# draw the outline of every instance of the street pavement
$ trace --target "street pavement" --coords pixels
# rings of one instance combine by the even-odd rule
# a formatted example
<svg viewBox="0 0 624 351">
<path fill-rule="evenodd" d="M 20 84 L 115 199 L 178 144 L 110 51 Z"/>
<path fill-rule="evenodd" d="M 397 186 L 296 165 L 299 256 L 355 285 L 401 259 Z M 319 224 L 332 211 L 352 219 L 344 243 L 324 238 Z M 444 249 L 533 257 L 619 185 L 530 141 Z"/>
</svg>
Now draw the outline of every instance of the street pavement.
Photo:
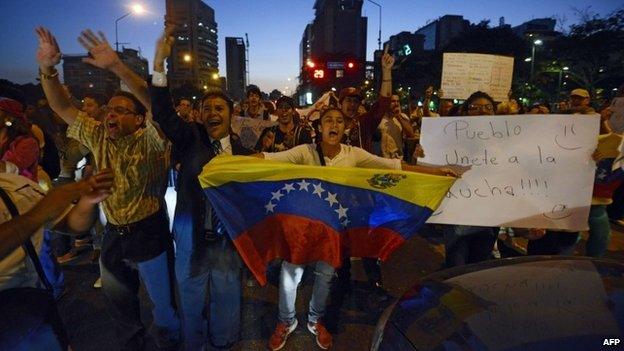
<svg viewBox="0 0 624 351">
<path fill-rule="evenodd" d="M 365 284 L 366 278 L 360 260 L 353 260 L 352 271 L 353 286 L 352 293 L 345 298 L 340 312 L 327 318 L 328 329 L 333 332 L 334 338 L 333 350 L 368 350 L 377 320 L 385 307 L 409 288 L 420 278 L 428 274 L 439 270 L 443 259 L 443 245 L 436 245 L 416 236 L 395 252 L 389 260 L 382 264 L 383 277 L 390 299 L 386 301 L 380 301 Z M 60 301 L 59 307 L 71 339 L 73 351 L 94 350 L 117 350 L 112 321 L 105 312 L 106 301 L 101 291 L 93 288 L 93 283 L 98 277 L 97 265 L 90 262 L 87 251 L 75 262 L 64 265 L 66 281 L 66 293 Z M 268 340 L 277 322 L 277 300 L 278 292 L 275 285 L 269 283 L 266 287 L 249 286 L 244 282 L 244 298 L 242 314 L 242 330 L 241 341 L 234 350 L 266 350 Z M 316 345 L 314 336 L 308 332 L 305 326 L 308 301 L 311 293 L 313 274 L 306 274 L 304 282 L 300 288 L 297 303 L 297 317 L 300 323 L 296 331 L 292 334 L 283 350 L 320 350 Z M 624 228 L 615 225 L 607 258 L 624 262 Z M 148 327 L 151 320 L 150 312 L 150 303 L 141 289 L 142 303 L 141 307 L 143 319 Z M 152 340 L 148 337 L 147 350 L 157 350 Z M 584 240 L 578 244 L 577 254 L 581 254 L 584 249 Z M 518 240 L 519 246 L 526 245 L 526 241 Z"/>
</svg>

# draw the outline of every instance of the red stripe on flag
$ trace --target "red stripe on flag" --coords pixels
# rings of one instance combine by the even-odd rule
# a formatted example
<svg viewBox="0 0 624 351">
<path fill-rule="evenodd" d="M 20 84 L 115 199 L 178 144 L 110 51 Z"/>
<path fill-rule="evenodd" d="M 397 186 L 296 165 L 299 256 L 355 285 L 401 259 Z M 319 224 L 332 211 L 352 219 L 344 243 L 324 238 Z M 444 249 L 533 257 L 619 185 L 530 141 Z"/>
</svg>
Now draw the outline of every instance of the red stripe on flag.
<svg viewBox="0 0 624 351">
<path fill-rule="evenodd" d="M 266 285 L 266 275 L 267 263 L 277 258 L 281 258 L 293 264 L 305 264 L 319 261 L 323 261 L 336 268 L 341 265 L 341 234 L 321 221 L 317 221 L 304 217 L 286 214 L 278 214 L 266 218 L 241 234 L 233 241 L 242 258 L 261 285 Z"/>
<path fill-rule="evenodd" d="M 373 229 L 366 227 L 350 228 L 343 238 L 343 246 L 347 247 L 349 255 L 353 257 L 369 257 L 378 258 L 385 262 L 392 252 L 404 244 L 405 240 L 401 235 L 392 230 L 382 227 L 378 227 Z"/>
</svg>

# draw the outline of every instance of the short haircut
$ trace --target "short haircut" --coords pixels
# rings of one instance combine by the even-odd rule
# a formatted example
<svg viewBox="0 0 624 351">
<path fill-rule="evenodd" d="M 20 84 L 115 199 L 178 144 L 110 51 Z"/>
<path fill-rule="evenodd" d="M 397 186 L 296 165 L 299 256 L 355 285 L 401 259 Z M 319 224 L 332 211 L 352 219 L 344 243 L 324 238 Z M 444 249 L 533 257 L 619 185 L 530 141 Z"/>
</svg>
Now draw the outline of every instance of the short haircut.
<svg viewBox="0 0 624 351">
<path fill-rule="evenodd" d="M 262 97 L 262 94 L 260 90 L 257 86 L 253 85 L 249 86 L 247 89 L 246 95 L 248 99 L 250 95 L 252 93 L 253 93 L 261 97 Z"/>
<path fill-rule="evenodd" d="M 321 112 L 319 119 L 319 121 L 321 121 L 323 117 L 329 113 L 330 112 L 335 111 L 341 114 L 343 118 L 346 118 L 346 116 L 344 112 L 342 110 L 335 107 L 329 107 Z"/>
<path fill-rule="evenodd" d="M 92 99 L 100 106 L 104 105 L 108 99 L 102 94 L 96 93 L 87 93 L 83 96 L 83 100 L 84 98 L 88 98 Z"/>
<path fill-rule="evenodd" d="M 463 113 L 467 113 L 469 105 L 470 105 L 475 101 L 482 98 L 487 100 L 491 103 L 493 107 L 497 107 L 494 100 L 491 96 L 486 93 L 481 91 L 477 91 L 470 95 L 467 100 L 466 100 L 462 106 L 462 111 Z"/>
<path fill-rule="evenodd" d="M 176 100 L 176 106 L 178 105 L 184 100 L 188 101 L 191 106 L 193 105 L 193 104 L 190 98 L 186 97 L 181 97 Z"/>
<path fill-rule="evenodd" d="M 229 109 L 230 114 L 234 113 L 233 112 L 233 100 L 224 93 L 220 91 L 216 90 L 215 91 L 211 91 L 206 93 L 202 96 L 201 101 L 202 105 L 207 99 L 217 98 L 221 98 L 222 99 L 226 102 Z M 202 112 L 204 111 L 200 111 L 200 113 Z"/>
<path fill-rule="evenodd" d="M 132 101 L 135 106 L 136 111 L 134 112 L 139 115 L 146 116 L 147 110 L 146 108 L 140 101 L 136 96 L 128 92 L 122 91 L 118 91 L 114 93 L 112 97 L 123 97 L 128 99 Z"/>
</svg>

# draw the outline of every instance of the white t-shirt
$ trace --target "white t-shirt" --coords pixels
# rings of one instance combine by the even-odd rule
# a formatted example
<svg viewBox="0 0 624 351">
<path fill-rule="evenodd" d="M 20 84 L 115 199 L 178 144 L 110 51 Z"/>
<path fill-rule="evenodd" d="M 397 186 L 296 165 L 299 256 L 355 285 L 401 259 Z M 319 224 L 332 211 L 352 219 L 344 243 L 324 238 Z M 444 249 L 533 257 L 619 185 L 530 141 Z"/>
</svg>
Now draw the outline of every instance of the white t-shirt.
<svg viewBox="0 0 624 351">
<path fill-rule="evenodd" d="M 402 159 L 403 155 L 403 128 L 397 117 L 385 116 L 381 121 L 378 127 L 381 134 L 381 156 L 388 158 Z M 398 118 L 402 118 L 408 121 L 410 120 L 406 115 L 402 114 Z"/>
<path fill-rule="evenodd" d="M 1 260 L 0 261 L 0 290 L 4 290 L 19 287 L 40 287 L 40 281 L 33 264 L 22 247 L 19 247 Z M 19 213 L 22 214 L 30 210 L 35 204 L 41 200 L 45 193 L 37 184 L 22 176 L 6 173 L 0 173 L 0 185 L 13 201 Z M 40 227 L 35 234 L 31 236 L 31 240 L 36 251 L 39 252 L 43 241 L 44 228 Z M 11 214 L 3 201 L 0 201 L 0 223 L 5 223 L 13 218 Z"/>
<path fill-rule="evenodd" d="M 327 166 L 342 167 L 354 167 L 380 169 L 401 169 L 401 160 L 397 159 L 388 159 L 379 157 L 369 153 L 361 148 L 340 144 L 341 150 L 334 158 L 324 157 Z M 304 165 L 321 165 L 320 159 L 316 148 L 316 144 L 303 144 L 282 152 L 270 153 L 263 152 L 265 159 Z"/>
</svg>

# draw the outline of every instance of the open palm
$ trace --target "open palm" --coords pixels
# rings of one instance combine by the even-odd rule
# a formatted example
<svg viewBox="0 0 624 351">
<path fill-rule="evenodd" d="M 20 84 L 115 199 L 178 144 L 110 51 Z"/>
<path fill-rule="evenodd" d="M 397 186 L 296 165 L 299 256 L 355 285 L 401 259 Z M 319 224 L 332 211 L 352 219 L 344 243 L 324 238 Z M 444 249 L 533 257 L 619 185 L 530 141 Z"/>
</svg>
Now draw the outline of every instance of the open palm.
<svg viewBox="0 0 624 351">
<path fill-rule="evenodd" d="M 88 50 L 92 57 L 83 59 L 83 62 L 90 64 L 103 69 L 110 69 L 117 64 L 121 62 L 117 54 L 110 45 L 102 32 L 98 32 L 99 37 L 94 34 L 90 29 L 82 32 L 78 40 L 83 47 Z"/>
<path fill-rule="evenodd" d="M 61 53 L 59 47 L 55 38 L 47 28 L 39 27 L 35 29 L 39 41 L 39 45 L 37 50 L 36 57 L 38 64 L 43 67 L 52 67 L 56 65 L 60 62 L 61 58 Z"/>
</svg>

